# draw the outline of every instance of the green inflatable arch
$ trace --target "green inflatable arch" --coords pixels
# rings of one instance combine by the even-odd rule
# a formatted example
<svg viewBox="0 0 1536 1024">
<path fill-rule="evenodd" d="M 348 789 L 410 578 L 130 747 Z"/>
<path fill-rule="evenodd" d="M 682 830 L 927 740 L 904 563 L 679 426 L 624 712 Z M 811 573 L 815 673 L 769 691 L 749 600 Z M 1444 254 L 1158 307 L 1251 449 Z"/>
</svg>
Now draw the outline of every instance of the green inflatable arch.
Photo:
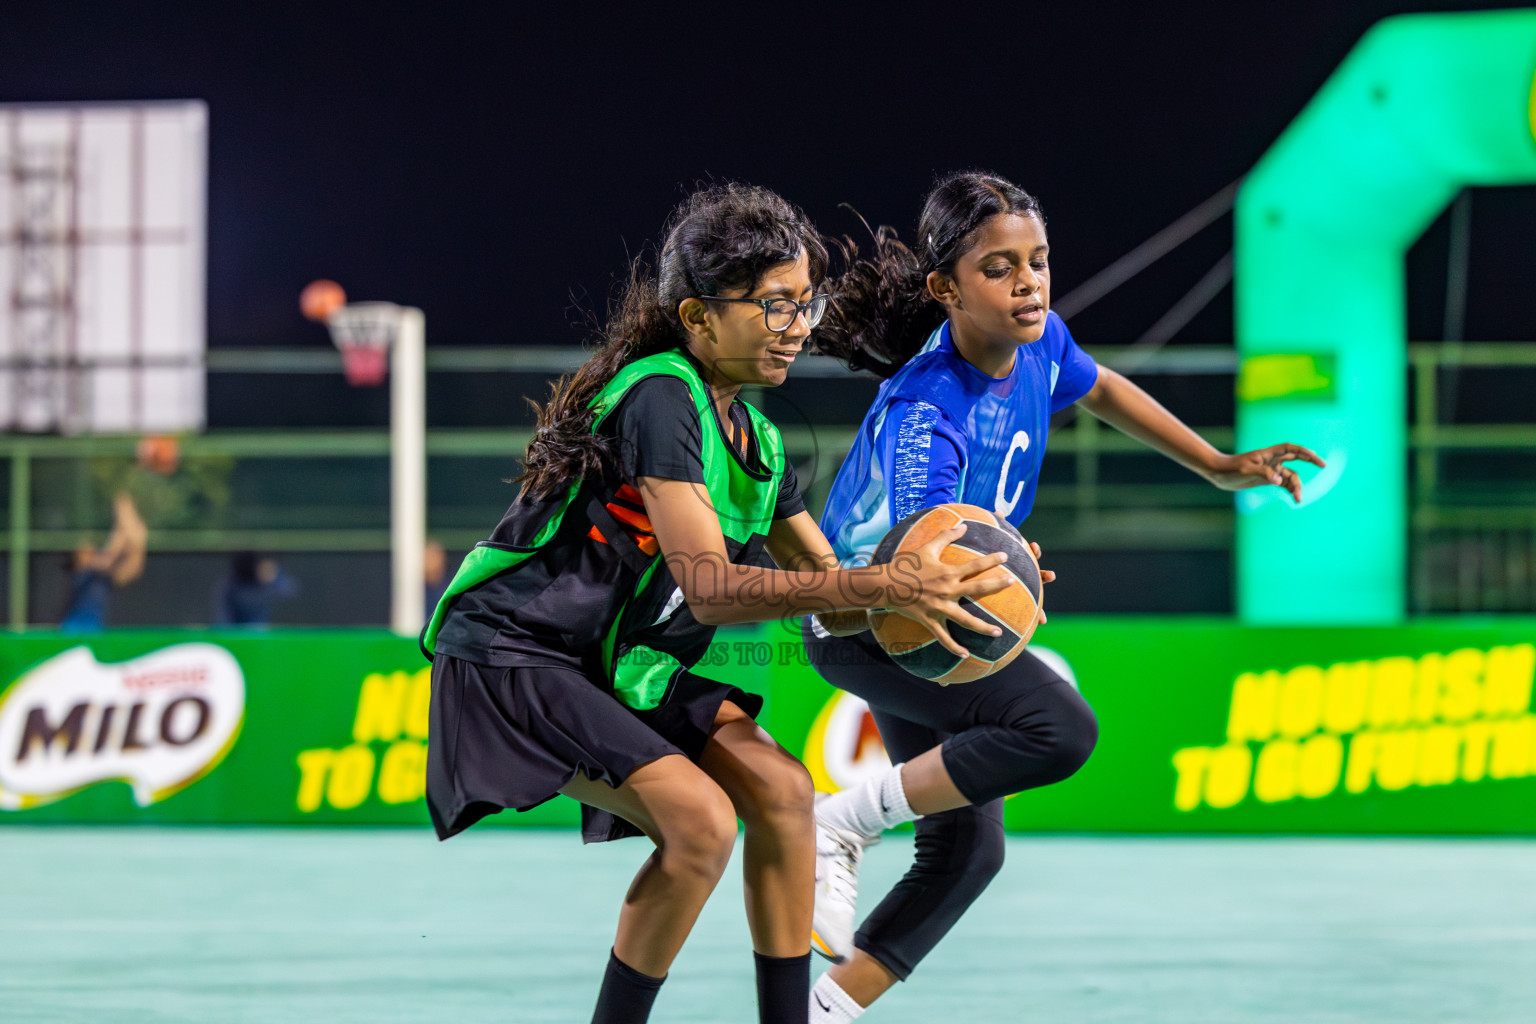
<svg viewBox="0 0 1536 1024">
<path fill-rule="evenodd" d="M 1255 624 L 1394 623 L 1406 611 L 1407 469 L 1405 253 L 1463 187 L 1536 183 L 1536 10 L 1400 16 L 1375 24 L 1246 178 L 1236 207 L 1236 334 L 1241 360 L 1237 428 L 1239 451 L 1286 440 L 1309 445 L 1329 460 L 1329 467 L 1309 476 L 1305 503 L 1297 509 L 1273 487 L 1238 495 L 1238 605 L 1241 619 Z"/>
</svg>

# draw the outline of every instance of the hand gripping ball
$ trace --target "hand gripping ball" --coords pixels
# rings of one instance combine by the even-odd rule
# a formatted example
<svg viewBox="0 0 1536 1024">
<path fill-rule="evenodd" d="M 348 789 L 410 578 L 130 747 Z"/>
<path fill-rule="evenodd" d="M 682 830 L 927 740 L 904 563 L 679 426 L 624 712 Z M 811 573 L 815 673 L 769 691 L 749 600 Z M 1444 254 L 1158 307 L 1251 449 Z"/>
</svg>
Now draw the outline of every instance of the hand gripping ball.
<svg viewBox="0 0 1536 1024">
<path fill-rule="evenodd" d="M 874 636 L 895 663 L 915 675 L 947 685 L 974 681 L 1005 667 L 1024 649 L 1035 629 L 1043 595 L 1039 566 L 1027 542 L 1011 524 L 982 507 L 952 502 L 922 510 L 906 517 L 885 535 L 872 558 L 872 564 L 898 563 L 903 552 L 915 565 L 916 549 L 930 542 L 937 533 L 964 523 L 967 532 L 941 553 L 943 563 L 960 564 L 997 551 L 1007 552 L 1008 561 L 982 575 L 1003 573 L 1013 578 L 1011 584 L 997 593 L 959 601 L 962 608 L 979 619 L 1001 626 L 1002 635 L 995 637 L 975 632 L 951 621 L 946 624 L 951 636 L 971 653 L 962 660 L 937 641 L 922 624 L 896 612 L 870 612 Z"/>
</svg>

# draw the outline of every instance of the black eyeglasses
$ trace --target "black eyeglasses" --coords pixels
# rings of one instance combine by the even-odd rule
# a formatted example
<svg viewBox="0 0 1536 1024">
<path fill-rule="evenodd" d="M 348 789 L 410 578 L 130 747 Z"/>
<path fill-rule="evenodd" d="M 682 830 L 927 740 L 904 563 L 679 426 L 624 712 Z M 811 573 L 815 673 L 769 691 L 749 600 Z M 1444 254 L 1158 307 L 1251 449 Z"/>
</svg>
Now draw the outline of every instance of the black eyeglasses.
<svg viewBox="0 0 1536 1024">
<path fill-rule="evenodd" d="M 759 299 L 710 296 L 698 296 L 702 301 L 717 302 L 750 303 L 763 307 L 765 326 L 771 331 L 778 333 L 786 332 L 803 312 L 808 329 L 816 327 L 823 318 L 830 299 L 830 295 L 822 294 L 814 296 L 803 304 L 787 298 Z"/>
</svg>

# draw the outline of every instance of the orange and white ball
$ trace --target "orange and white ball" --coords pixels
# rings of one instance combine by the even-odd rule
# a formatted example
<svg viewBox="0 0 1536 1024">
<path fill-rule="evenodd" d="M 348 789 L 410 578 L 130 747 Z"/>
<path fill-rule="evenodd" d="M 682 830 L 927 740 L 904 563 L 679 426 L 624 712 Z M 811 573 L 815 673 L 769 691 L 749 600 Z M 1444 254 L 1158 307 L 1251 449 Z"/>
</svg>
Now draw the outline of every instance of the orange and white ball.
<svg viewBox="0 0 1536 1024">
<path fill-rule="evenodd" d="M 1003 668 L 1023 651 L 1034 631 L 1042 604 L 1043 590 L 1039 566 L 1028 543 L 1010 523 L 982 507 L 952 502 L 922 510 L 903 519 L 881 540 L 871 564 L 888 564 L 904 552 L 913 553 L 943 531 L 964 523 L 967 532 L 941 552 L 942 562 L 959 565 L 997 551 L 1007 552 L 1008 561 L 982 575 L 1002 574 L 1011 578 L 1010 584 L 998 593 L 960 600 L 961 607 L 975 617 L 1001 627 L 1003 635 L 996 637 L 976 632 L 950 621 L 947 625 L 951 636 L 970 653 L 964 660 L 947 649 L 921 624 L 896 612 L 871 612 L 874 636 L 895 663 L 915 675 L 947 685 L 975 681 Z"/>
<path fill-rule="evenodd" d="M 300 306 L 302 314 L 308 319 L 323 322 L 333 313 L 346 304 L 346 295 L 342 287 L 334 281 L 326 279 L 319 279 L 312 282 L 301 291 Z"/>
</svg>

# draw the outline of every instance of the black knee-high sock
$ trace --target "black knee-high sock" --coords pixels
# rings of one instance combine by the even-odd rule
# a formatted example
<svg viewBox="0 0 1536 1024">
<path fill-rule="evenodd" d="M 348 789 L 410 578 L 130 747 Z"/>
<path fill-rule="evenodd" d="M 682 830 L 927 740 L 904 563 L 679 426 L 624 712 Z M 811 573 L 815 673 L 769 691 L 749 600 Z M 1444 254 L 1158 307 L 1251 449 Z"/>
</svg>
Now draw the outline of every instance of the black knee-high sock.
<svg viewBox="0 0 1536 1024">
<path fill-rule="evenodd" d="M 637 971 L 625 964 L 611 951 L 609 960 L 591 1024 L 643 1024 L 648 1020 L 652 1005 L 665 978 L 654 978 Z"/>
<path fill-rule="evenodd" d="M 760 1024 L 808 1024 L 811 953 L 793 957 L 773 957 L 754 952 Z"/>
</svg>

